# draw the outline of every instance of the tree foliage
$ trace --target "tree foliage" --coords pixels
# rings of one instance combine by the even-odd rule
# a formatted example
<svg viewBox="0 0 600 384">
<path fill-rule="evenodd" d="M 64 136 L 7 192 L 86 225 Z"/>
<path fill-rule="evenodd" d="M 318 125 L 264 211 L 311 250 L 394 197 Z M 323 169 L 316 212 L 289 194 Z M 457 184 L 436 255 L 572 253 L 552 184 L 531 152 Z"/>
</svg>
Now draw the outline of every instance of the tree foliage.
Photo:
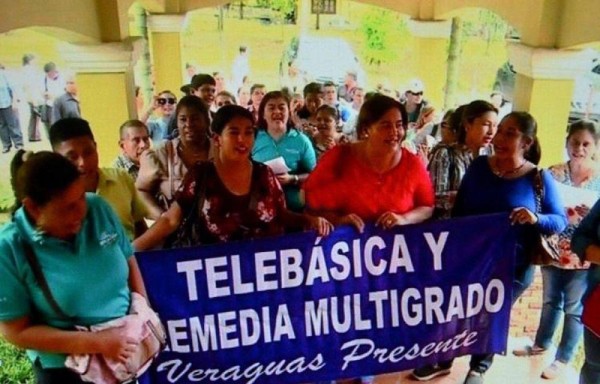
<svg viewBox="0 0 600 384">
<path fill-rule="evenodd" d="M 379 65 L 392 61 L 397 53 L 393 48 L 394 44 L 393 37 L 398 28 L 405 27 L 405 23 L 397 17 L 394 13 L 379 8 L 375 8 L 365 13 L 361 21 L 361 29 L 364 39 L 364 56 L 367 62 L 371 65 Z"/>
</svg>

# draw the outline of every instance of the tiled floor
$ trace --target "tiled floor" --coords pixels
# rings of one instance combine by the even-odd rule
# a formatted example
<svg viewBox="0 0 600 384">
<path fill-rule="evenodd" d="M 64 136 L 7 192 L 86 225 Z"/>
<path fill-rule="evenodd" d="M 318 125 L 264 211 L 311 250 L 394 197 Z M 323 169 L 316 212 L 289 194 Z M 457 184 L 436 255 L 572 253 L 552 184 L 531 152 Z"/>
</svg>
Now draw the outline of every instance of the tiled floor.
<svg viewBox="0 0 600 384">
<path fill-rule="evenodd" d="M 485 384 L 577 384 L 579 374 L 570 366 L 563 376 L 554 380 L 545 380 L 540 377 L 542 370 L 551 363 L 554 356 L 554 351 L 551 351 L 543 356 L 529 357 L 516 357 L 511 354 L 504 356 L 496 356 L 492 367 L 485 376 Z M 463 357 L 456 360 L 451 374 L 449 375 L 432 380 L 426 383 L 433 384 L 462 384 L 468 370 L 469 357 Z M 375 384 L 405 384 L 409 383 L 414 384 L 419 382 L 410 378 L 410 371 L 398 373 L 378 376 L 375 381 Z M 517 347 L 527 343 L 527 340 L 521 339 L 509 339 L 508 353 Z"/>
</svg>

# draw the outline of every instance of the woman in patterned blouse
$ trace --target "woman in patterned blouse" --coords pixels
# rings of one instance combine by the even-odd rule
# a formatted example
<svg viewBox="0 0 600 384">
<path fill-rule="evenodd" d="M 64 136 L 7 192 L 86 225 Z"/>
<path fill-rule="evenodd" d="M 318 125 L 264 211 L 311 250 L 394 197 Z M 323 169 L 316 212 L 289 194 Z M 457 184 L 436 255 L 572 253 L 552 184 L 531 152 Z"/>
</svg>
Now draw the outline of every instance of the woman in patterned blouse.
<svg viewBox="0 0 600 384">
<path fill-rule="evenodd" d="M 543 307 L 534 345 L 515 350 L 514 354 L 524 356 L 543 354 L 552 344 L 553 336 L 560 320 L 561 313 L 564 313 L 563 329 L 560 342 L 553 363 L 542 372 L 542 377 L 552 379 L 558 376 L 572 359 L 583 332 L 581 317 L 583 309 L 582 298 L 587 288 L 589 262 L 583 262 L 571 249 L 571 238 L 582 219 L 590 212 L 590 207 L 584 204 L 573 207 L 565 207 L 569 226 L 559 235 L 561 252 L 560 260 L 552 265 L 541 267 L 543 279 Z M 600 137 L 596 123 L 589 121 L 577 121 L 569 126 L 566 143 L 569 161 L 552 166 L 549 170 L 554 179 L 567 186 L 589 190 L 600 193 L 600 170 L 593 157 L 597 150 Z"/>
<path fill-rule="evenodd" d="M 282 234 L 286 229 L 295 229 L 302 226 L 314 229 L 321 235 L 327 235 L 332 228 L 331 224 L 323 218 L 293 213 L 286 208 L 284 194 L 276 177 L 268 166 L 254 161 L 250 157 L 256 134 L 256 130 L 251 112 L 241 106 L 230 105 L 221 107 L 212 121 L 213 144 L 218 152 L 213 160 L 198 163 L 187 173 L 171 207 L 144 235 L 135 240 L 134 245 L 137 250 L 144 250 L 156 247 L 182 225 L 189 225 L 194 228 L 189 233 L 191 238 L 186 239 L 187 245 L 197 245 L 250 239 Z"/>
</svg>

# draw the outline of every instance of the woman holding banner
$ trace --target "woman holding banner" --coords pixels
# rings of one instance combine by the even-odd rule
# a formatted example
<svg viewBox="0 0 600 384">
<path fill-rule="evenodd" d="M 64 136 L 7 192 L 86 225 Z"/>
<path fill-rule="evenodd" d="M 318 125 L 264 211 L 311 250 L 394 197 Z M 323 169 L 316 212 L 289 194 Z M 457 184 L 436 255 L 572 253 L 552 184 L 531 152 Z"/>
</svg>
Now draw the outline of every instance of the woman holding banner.
<svg viewBox="0 0 600 384">
<path fill-rule="evenodd" d="M 512 224 L 518 226 L 518 231 L 515 267 L 515 279 L 513 283 L 513 303 L 533 281 L 534 267 L 530 262 L 530 251 L 539 232 L 546 234 L 559 233 L 566 228 L 567 221 L 555 181 L 548 172 L 541 172 L 544 193 L 541 203 L 541 212 L 537 212 L 536 203 L 535 179 L 538 172 L 537 165 L 541 157 L 541 150 L 537 137 L 537 122 L 528 112 L 512 112 L 503 119 L 493 140 L 494 156 L 481 156 L 473 161 L 463 179 L 457 195 L 453 212 L 453 216 L 467 216 L 506 212 Z M 473 355 L 470 364 L 470 369 L 464 384 L 479 384 L 484 382 L 484 373 L 492 366 L 493 354 Z"/>
<path fill-rule="evenodd" d="M 86 194 L 84 182 L 75 166 L 63 156 L 49 152 L 39 152 L 28 157 L 17 172 L 15 195 L 23 204 L 15 213 L 13 220 L 0 230 L 0 334 L 11 344 L 28 350 L 37 384 L 84 383 L 79 375 L 64 367 L 67 354 L 99 354 L 105 357 L 124 362 L 134 353 L 137 342 L 116 327 L 97 332 L 82 332 L 75 330 L 75 326 L 92 326 L 127 315 L 131 301 L 131 291 L 146 295 L 142 278 L 129 241 L 119 220 L 108 204 L 95 194 Z"/>
<path fill-rule="evenodd" d="M 287 210 L 282 189 L 275 176 L 268 166 L 251 160 L 250 154 L 253 147 L 256 133 L 251 112 L 240 106 L 231 105 L 222 107 L 215 115 L 212 123 L 213 143 L 218 153 L 213 160 L 196 164 L 185 177 L 181 188 L 175 196 L 175 201 L 166 213 L 162 215 L 148 231 L 134 241 L 135 250 L 145 250 L 155 248 L 173 234 L 166 246 L 198 245 L 249 239 L 283 234 L 285 229 L 298 229 L 304 226 L 315 230 L 321 235 L 327 235 L 333 226 L 323 218 L 293 213 Z"/>
<path fill-rule="evenodd" d="M 560 235 L 561 259 L 551 265 L 541 267 L 543 279 L 543 307 L 534 345 L 512 351 L 517 356 L 543 355 L 552 344 L 553 336 L 560 320 L 561 313 L 565 313 L 562 336 L 553 363 L 541 372 L 544 379 L 553 379 L 560 376 L 574 356 L 576 348 L 583 333 L 581 318 L 583 307 L 582 298 L 587 288 L 589 262 L 583 262 L 571 251 L 570 242 L 574 231 L 598 198 L 600 190 L 600 170 L 593 159 L 600 138 L 596 123 L 591 121 L 577 121 L 569 126 L 566 143 L 569 161 L 549 168 L 550 172 L 557 181 L 566 187 L 561 188 L 561 194 L 564 202 L 572 201 L 564 207 L 570 224 Z"/>
<path fill-rule="evenodd" d="M 347 224 L 354 226 L 361 233 L 367 220 L 387 229 L 395 226 L 419 223 L 430 218 L 433 212 L 434 196 L 430 179 L 424 166 L 420 159 L 401 146 L 408 121 L 406 112 L 401 104 L 392 98 L 378 94 L 366 101 L 360 109 L 357 125 L 358 142 L 334 147 L 324 154 L 305 184 L 306 199 L 309 211 L 323 216 L 332 222 L 335 226 Z M 373 379 L 369 377 L 362 377 L 362 383 L 371 383 Z"/>
</svg>

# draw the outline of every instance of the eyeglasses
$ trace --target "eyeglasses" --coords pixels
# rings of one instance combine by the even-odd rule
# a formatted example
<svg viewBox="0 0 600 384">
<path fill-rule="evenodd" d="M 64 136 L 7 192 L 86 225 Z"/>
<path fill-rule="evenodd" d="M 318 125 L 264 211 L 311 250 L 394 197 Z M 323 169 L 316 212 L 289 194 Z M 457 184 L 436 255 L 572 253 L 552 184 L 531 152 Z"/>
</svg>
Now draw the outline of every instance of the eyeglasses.
<svg viewBox="0 0 600 384">
<path fill-rule="evenodd" d="M 409 91 L 409 93 L 415 96 L 422 96 L 423 94 L 422 90 L 421 92 L 415 92 Z"/>
<path fill-rule="evenodd" d="M 168 103 L 168 104 L 172 105 L 176 103 L 176 99 L 174 98 L 158 98 L 157 101 L 159 105 L 164 105 Z"/>
</svg>

